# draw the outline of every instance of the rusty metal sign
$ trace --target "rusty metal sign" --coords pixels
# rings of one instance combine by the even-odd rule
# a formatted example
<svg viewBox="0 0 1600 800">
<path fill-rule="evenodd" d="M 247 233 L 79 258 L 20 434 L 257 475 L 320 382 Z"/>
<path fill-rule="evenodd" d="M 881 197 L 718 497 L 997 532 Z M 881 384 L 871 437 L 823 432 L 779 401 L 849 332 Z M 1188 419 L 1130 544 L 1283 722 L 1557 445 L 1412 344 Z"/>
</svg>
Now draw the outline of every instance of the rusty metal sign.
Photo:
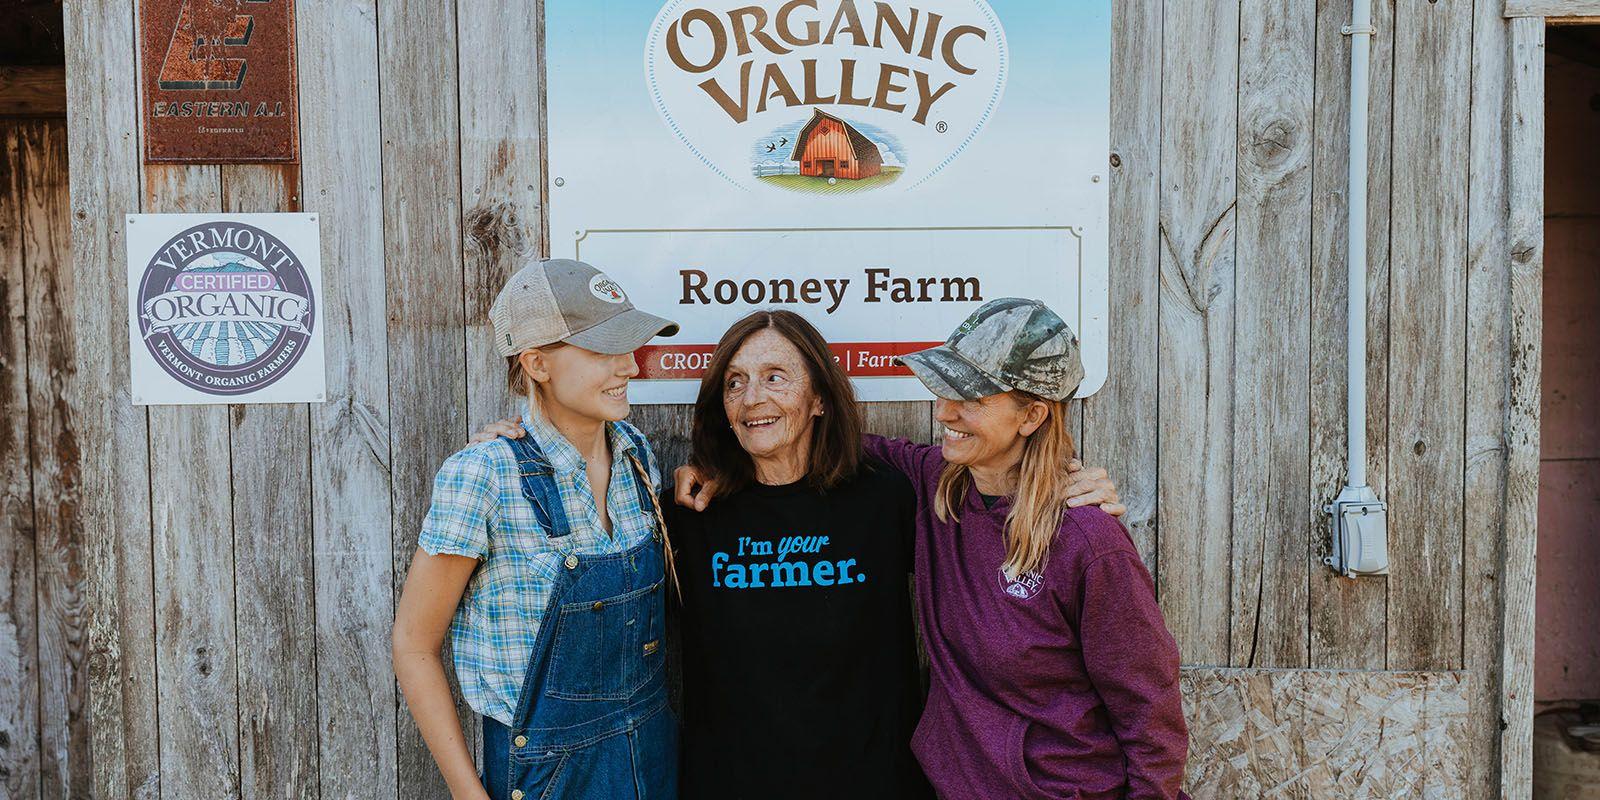
<svg viewBox="0 0 1600 800">
<path fill-rule="evenodd" d="M 298 115 L 293 0 L 140 0 L 138 11 L 145 163 L 238 163 L 293 162 L 298 160 Z"/>
</svg>

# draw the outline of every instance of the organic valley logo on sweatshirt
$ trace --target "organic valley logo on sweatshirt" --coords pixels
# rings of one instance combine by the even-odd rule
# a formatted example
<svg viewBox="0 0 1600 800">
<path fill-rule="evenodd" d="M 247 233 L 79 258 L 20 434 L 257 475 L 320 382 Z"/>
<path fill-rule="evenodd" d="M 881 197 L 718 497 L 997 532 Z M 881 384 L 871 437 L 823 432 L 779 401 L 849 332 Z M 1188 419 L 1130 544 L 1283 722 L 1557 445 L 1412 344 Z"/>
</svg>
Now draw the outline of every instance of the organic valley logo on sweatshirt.
<svg viewBox="0 0 1600 800">
<path fill-rule="evenodd" d="M 1044 579 L 1041 573 L 1033 571 L 1023 573 L 1012 579 L 1007 576 L 1005 569 L 1001 568 L 998 572 L 999 583 L 1004 592 L 1013 597 L 1023 600 L 1029 600 L 1036 596 L 1043 588 Z"/>
<path fill-rule="evenodd" d="M 646 85 L 665 123 L 696 157 L 728 181 L 747 189 L 758 186 L 830 196 L 896 185 L 908 191 L 946 167 L 967 147 L 997 108 L 1005 86 L 1009 53 L 1000 19 L 985 0 L 669 0 L 651 26 L 645 53 Z"/>
</svg>

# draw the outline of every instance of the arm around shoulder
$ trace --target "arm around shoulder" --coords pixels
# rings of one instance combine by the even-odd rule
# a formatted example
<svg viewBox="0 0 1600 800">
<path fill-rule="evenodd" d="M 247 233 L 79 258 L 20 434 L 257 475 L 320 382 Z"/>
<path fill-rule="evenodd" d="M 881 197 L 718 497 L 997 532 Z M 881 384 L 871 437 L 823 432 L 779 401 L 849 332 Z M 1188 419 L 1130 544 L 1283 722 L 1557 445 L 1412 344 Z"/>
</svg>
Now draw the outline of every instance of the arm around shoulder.
<svg viewBox="0 0 1600 800">
<path fill-rule="evenodd" d="M 916 443 L 908 439 L 887 437 L 876 434 L 863 434 L 862 443 L 866 454 L 888 464 L 909 477 L 915 482 L 928 470 L 931 461 L 942 458 L 940 445 Z"/>
</svg>

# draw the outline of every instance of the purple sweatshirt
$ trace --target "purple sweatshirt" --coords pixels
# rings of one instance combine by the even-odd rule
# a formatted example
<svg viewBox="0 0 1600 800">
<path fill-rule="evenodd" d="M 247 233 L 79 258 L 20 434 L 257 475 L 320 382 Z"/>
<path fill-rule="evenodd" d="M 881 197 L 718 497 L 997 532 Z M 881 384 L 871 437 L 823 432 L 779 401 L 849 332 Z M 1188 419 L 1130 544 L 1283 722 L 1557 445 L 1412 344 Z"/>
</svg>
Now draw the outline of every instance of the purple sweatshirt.
<svg viewBox="0 0 1600 800">
<path fill-rule="evenodd" d="M 1005 559 L 1004 524 L 1011 500 L 1002 497 L 989 509 L 975 489 L 969 491 L 956 523 L 941 523 L 932 509 L 943 461 L 939 447 L 869 435 L 866 451 L 907 473 L 917 493 L 915 573 L 916 600 L 932 668 L 929 698 L 911 746 L 941 798 L 1078 798 L 1179 798 L 1188 742 L 1178 683 L 1179 654 L 1156 602 L 1152 580 L 1129 536 L 1117 520 L 1095 507 L 1071 509 L 1064 517 L 1044 570 L 1008 580 L 1000 569 Z"/>
</svg>

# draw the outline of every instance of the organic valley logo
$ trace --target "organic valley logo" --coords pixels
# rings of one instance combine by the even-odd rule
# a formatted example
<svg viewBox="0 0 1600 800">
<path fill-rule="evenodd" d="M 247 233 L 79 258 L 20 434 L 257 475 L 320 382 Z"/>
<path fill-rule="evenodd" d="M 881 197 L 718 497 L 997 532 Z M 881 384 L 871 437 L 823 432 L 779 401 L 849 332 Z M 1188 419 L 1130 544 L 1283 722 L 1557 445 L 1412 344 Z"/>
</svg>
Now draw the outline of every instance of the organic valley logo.
<svg viewBox="0 0 1600 800">
<path fill-rule="evenodd" d="M 193 389 L 216 395 L 238 395 L 263 388 L 284 377 L 304 353 L 312 334 L 316 308 L 308 274 L 297 256 L 275 236 L 254 226 L 232 222 L 213 222 L 192 227 L 167 241 L 146 266 L 138 288 L 137 309 L 140 333 L 148 350 L 170 376 Z"/>
<path fill-rule="evenodd" d="M 835 194 L 880 188 L 897 182 L 911 190 L 946 167 L 968 146 L 995 111 L 1005 88 L 1008 54 L 1004 30 L 987 0 L 784 0 L 670 0 L 657 16 L 646 44 L 646 81 L 663 120 L 700 160 L 728 181 L 740 186 L 763 185 L 809 193 Z"/>
</svg>

